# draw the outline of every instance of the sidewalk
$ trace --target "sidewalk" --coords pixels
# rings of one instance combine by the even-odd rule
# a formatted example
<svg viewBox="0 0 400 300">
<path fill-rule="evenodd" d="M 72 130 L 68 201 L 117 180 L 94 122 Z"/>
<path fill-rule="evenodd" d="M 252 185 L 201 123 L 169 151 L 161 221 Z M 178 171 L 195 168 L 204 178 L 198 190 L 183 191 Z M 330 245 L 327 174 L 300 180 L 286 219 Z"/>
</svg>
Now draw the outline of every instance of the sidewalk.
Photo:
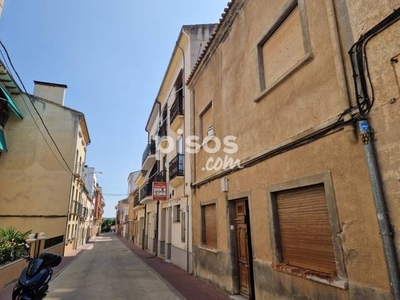
<svg viewBox="0 0 400 300">
<path fill-rule="evenodd" d="M 129 241 L 121 237 L 117 236 L 121 242 L 133 252 L 148 266 L 157 274 L 171 287 L 188 300 L 219 300 L 230 299 L 230 297 L 217 289 L 203 282 L 199 279 L 179 268 L 171 263 L 168 263 L 159 257 L 155 257 L 150 253 L 133 244 Z"/>
<path fill-rule="evenodd" d="M 89 241 L 89 243 L 73 251 L 67 255 L 63 257 L 61 262 L 58 266 L 53 269 L 53 275 L 52 280 L 58 276 L 60 272 L 66 268 L 81 252 L 83 250 L 93 247 L 93 246 Z M 0 300 L 10 300 L 12 295 L 12 291 L 15 283 L 16 281 L 14 283 L 10 283 L 8 286 L 1 290 L 0 291 Z"/>
</svg>

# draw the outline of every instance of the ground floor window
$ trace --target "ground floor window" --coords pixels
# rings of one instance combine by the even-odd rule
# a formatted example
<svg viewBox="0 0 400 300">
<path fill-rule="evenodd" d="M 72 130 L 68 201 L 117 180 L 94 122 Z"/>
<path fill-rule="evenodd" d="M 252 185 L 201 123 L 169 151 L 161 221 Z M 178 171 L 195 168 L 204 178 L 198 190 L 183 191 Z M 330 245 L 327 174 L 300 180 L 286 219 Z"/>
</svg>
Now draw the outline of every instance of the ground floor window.
<svg viewBox="0 0 400 300">
<path fill-rule="evenodd" d="M 183 244 L 186 240 L 185 235 L 186 237 L 186 223 L 185 216 L 186 216 L 184 211 L 182 211 L 181 214 L 181 220 L 180 218 L 181 224 L 181 242 L 183 242 Z"/>
<path fill-rule="evenodd" d="M 216 204 L 207 204 L 209 205 L 204 205 L 201 207 L 202 217 L 202 244 L 210 247 L 217 248 L 217 236 L 216 213 Z"/>
<path fill-rule="evenodd" d="M 335 257 L 334 245 L 324 184 L 322 183 L 313 185 L 280 191 L 273 193 L 273 204 L 275 220 L 276 242 L 276 249 L 279 253 L 279 262 L 290 267 L 295 267 L 326 274 L 333 276 L 338 275 Z"/>
</svg>

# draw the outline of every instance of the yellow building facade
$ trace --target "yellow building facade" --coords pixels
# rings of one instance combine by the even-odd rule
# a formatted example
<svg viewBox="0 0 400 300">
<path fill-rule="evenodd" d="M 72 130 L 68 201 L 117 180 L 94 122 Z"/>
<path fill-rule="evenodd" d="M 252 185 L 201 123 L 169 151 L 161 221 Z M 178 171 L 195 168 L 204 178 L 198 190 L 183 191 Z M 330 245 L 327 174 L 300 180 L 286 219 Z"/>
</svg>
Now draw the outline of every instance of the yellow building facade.
<svg viewBox="0 0 400 300">
<path fill-rule="evenodd" d="M 3 129 L 8 149 L 7 153 L 3 152 L 0 158 L 0 227 L 12 226 L 21 231 L 45 232 L 47 238 L 45 247 L 55 253 L 63 253 L 72 186 L 75 179 L 71 172 L 74 171 L 80 131 L 85 137 L 85 146 L 90 141 L 84 117 L 82 113 L 64 106 L 65 85 L 35 82 L 35 95 L 27 95 L 21 92 L 12 79 L 4 74 L 2 82 L 8 82 L 4 86 L 9 92 L 24 117 L 22 121 L 11 115 Z M 59 154 L 34 108 L 40 115 L 63 156 Z"/>
</svg>

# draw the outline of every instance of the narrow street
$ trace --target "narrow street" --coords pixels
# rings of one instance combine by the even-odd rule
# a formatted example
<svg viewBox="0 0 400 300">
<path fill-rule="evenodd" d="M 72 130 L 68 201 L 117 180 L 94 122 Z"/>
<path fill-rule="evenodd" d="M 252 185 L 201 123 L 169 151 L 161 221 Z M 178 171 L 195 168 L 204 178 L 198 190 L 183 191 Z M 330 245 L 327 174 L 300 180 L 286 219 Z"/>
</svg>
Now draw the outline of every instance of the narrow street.
<svg viewBox="0 0 400 300">
<path fill-rule="evenodd" d="M 99 299 L 167 299 L 181 299 L 173 293 L 161 279 L 157 276 L 133 253 L 113 235 L 102 235 L 92 241 L 93 247 L 84 251 L 63 271 L 51 282 L 49 292 L 47 299 L 52 300 Z"/>
</svg>

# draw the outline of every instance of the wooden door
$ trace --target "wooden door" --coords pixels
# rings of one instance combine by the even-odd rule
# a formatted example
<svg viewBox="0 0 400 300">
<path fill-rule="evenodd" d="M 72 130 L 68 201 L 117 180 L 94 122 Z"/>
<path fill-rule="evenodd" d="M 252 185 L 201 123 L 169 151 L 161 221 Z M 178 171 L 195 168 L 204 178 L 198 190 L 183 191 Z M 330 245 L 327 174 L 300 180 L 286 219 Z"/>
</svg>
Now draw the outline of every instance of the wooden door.
<svg viewBox="0 0 400 300">
<path fill-rule="evenodd" d="M 246 201 L 239 201 L 235 203 L 235 218 L 237 246 L 238 272 L 239 270 L 239 290 L 241 295 L 248 299 L 252 299 L 252 263 L 251 261 L 252 257 L 251 252 L 250 235 L 250 231 L 248 219 L 248 214 L 246 205 Z"/>
</svg>

